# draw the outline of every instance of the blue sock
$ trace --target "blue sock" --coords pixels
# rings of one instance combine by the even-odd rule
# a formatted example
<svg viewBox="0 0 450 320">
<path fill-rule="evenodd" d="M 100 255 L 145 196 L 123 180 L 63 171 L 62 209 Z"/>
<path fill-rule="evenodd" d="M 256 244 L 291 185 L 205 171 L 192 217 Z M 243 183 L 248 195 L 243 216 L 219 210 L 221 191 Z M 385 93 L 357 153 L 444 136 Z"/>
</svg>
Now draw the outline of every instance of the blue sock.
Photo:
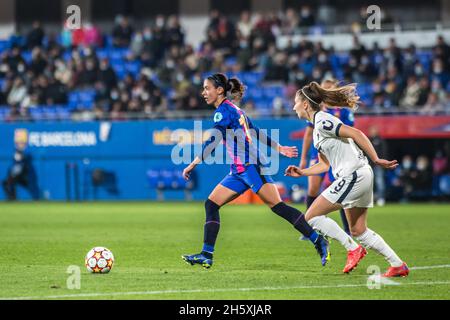
<svg viewBox="0 0 450 320">
<path fill-rule="evenodd" d="M 304 214 L 295 208 L 287 205 L 283 202 L 278 203 L 278 204 L 271 208 L 273 212 L 282 217 L 291 223 L 293 227 L 314 243 L 317 239 L 318 235 L 310 225 L 306 222 Z"/>
<path fill-rule="evenodd" d="M 205 243 L 203 246 L 203 248 L 201 254 L 206 257 L 206 258 L 211 259 L 213 258 L 214 246 L 209 245 Z"/>
</svg>

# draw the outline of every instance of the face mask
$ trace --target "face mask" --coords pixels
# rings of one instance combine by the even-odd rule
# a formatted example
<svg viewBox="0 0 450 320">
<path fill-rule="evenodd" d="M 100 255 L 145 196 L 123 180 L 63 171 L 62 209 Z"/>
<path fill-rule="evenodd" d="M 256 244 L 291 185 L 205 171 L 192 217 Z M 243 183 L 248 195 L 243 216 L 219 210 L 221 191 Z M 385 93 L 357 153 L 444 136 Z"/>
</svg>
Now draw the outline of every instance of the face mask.
<svg viewBox="0 0 450 320">
<path fill-rule="evenodd" d="M 419 161 L 417 164 L 417 168 L 418 170 L 422 170 L 426 169 L 427 165 L 426 161 Z"/>
<path fill-rule="evenodd" d="M 412 164 L 412 162 L 408 160 L 404 161 L 402 165 L 404 169 L 410 169 Z"/>
<path fill-rule="evenodd" d="M 249 46 L 248 45 L 247 41 L 241 41 L 240 44 L 240 48 L 245 49 Z"/>
</svg>

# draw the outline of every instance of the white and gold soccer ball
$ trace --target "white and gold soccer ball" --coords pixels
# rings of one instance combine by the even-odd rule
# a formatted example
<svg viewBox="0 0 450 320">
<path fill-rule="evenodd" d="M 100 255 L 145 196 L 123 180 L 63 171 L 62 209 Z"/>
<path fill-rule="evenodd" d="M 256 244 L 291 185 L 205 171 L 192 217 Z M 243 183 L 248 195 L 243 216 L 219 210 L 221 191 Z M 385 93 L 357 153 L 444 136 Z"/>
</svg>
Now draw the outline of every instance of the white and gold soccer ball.
<svg viewBox="0 0 450 320">
<path fill-rule="evenodd" d="M 104 247 L 95 247 L 90 250 L 87 254 L 85 258 L 85 264 L 88 271 L 92 273 L 108 273 L 112 269 L 114 262 L 114 257 L 112 252 L 108 249 Z"/>
</svg>

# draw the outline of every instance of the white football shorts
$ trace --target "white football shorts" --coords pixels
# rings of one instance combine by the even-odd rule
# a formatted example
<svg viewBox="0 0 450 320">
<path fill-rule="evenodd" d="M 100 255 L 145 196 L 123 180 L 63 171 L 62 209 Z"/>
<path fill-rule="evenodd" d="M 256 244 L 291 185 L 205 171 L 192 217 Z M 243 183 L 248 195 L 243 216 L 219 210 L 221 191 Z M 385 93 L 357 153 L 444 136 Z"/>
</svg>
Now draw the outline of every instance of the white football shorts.
<svg viewBox="0 0 450 320">
<path fill-rule="evenodd" d="M 344 209 L 353 208 L 353 207 L 368 208 L 373 207 L 373 186 L 374 176 L 372 168 L 368 164 L 353 172 L 353 173 L 347 176 L 339 178 L 332 183 L 327 189 L 322 192 L 322 194 L 326 199 L 332 203 L 338 203 L 342 205 Z"/>
</svg>

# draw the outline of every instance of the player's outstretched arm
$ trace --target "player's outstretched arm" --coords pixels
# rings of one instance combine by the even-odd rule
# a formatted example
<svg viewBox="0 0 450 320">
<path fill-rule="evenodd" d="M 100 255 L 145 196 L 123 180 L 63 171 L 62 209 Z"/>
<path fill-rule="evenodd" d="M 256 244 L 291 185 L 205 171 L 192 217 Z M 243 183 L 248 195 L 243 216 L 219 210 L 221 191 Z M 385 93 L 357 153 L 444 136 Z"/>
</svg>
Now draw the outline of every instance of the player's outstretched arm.
<svg viewBox="0 0 450 320">
<path fill-rule="evenodd" d="M 330 165 L 326 157 L 319 153 L 319 162 L 309 168 L 303 169 L 293 165 L 288 166 L 288 167 L 285 171 L 285 176 L 297 177 L 306 176 L 317 175 L 328 171 L 330 167 Z"/>
<path fill-rule="evenodd" d="M 379 158 L 372 144 L 366 135 L 360 130 L 346 125 L 342 125 L 339 130 L 339 137 L 349 138 L 353 139 L 355 142 L 365 153 L 374 163 L 384 168 L 389 169 L 395 169 L 398 165 L 397 159 L 391 161 Z"/>
<path fill-rule="evenodd" d="M 201 161 L 201 158 L 198 156 L 196 156 L 192 162 L 184 169 L 182 174 L 184 179 L 187 180 L 191 179 L 190 178 L 190 175 L 191 173 L 195 168 Z"/>
</svg>

